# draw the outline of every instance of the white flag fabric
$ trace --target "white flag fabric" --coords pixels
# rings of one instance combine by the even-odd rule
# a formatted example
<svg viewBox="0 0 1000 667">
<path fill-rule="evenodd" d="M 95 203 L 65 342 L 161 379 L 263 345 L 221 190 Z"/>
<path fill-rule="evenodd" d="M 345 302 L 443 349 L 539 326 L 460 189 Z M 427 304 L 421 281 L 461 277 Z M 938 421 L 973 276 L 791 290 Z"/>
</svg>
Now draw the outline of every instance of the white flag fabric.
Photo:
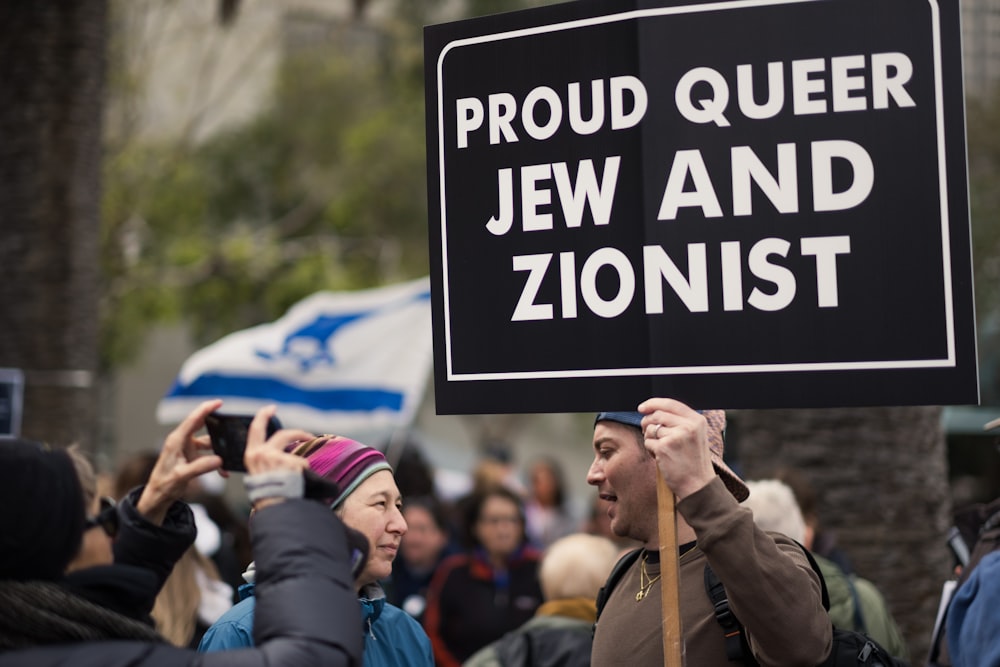
<svg viewBox="0 0 1000 667">
<path fill-rule="evenodd" d="M 316 433 L 353 434 L 409 426 L 422 399 L 432 360 L 432 336 L 429 277 L 411 282 L 355 292 L 319 292 L 297 303 L 279 320 L 227 335 L 189 358 L 157 410 L 157 419 L 164 424 L 179 423 L 199 402 L 216 397 L 225 400 L 220 412 L 250 414 L 270 402 L 278 405 L 278 417 L 286 427 L 300 428 Z"/>
</svg>

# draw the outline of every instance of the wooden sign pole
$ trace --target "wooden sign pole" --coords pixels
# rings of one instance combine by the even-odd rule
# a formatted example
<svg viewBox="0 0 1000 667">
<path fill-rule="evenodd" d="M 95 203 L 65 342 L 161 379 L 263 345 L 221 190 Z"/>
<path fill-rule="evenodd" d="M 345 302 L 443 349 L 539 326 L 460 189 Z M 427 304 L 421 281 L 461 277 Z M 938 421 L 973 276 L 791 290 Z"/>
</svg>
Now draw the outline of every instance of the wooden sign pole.
<svg viewBox="0 0 1000 667">
<path fill-rule="evenodd" d="M 679 567 L 674 495 L 661 475 L 657 473 L 657 483 L 661 596 L 664 663 L 665 667 L 683 667 L 681 624 L 679 604 Z"/>
</svg>

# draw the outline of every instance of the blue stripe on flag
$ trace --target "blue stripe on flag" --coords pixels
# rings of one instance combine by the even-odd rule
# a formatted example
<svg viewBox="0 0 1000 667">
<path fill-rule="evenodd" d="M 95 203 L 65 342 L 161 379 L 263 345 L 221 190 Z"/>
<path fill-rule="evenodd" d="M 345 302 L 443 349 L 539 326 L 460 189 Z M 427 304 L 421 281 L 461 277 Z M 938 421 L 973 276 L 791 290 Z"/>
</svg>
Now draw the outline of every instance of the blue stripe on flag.
<svg viewBox="0 0 1000 667">
<path fill-rule="evenodd" d="M 299 388 L 274 379 L 268 378 L 207 374 L 198 377 L 189 385 L 182 385 L 177 381 L 167 394 L 167 398 L 190 396 L 211 398 L 233 396 L 262 399 L 269 402 L 301 404 L 317 410 L 338 411 L 369 411 L 381 409 L 401 412 L 404 397 L 402 392 L 389 390 L 354 387 L 312 390 Z"/>
</svg>

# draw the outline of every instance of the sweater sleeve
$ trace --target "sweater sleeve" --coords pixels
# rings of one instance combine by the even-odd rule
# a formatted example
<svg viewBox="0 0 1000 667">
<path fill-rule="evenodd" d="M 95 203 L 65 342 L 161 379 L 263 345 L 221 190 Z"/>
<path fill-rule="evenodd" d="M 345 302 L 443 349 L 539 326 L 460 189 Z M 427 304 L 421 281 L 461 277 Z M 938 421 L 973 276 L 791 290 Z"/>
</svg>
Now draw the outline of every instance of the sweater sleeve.
<svg viewBox="0 0 1000 667">
<path fill-rule="evenodd" d="M 783 535 L 763 532 L 754 524 L 752 512 L 739 504 L 726 489 L 721 479 L 716 478 L 710 484 L 679 502 L 676 508 L 696 533 L 698 544 L 716 574 L 725 587 L 733 612 L 745 628 L 754 654 L 761 665 L 817 665 L 826 658 L 832 648 L 832 624 L 822 603 L 820 582 L 799 545 Z"/>
</svg>

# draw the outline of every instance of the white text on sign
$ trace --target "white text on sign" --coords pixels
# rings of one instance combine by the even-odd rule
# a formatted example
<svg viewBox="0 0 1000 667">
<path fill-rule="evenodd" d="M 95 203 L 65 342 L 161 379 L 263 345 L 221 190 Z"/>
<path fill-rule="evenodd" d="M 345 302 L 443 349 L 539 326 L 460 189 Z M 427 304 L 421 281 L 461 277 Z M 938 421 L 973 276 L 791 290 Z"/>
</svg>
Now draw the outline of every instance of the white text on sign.
<svg viewBox="0 0 1000 667">
<path fill-rule="evenodd" d="M 469 135 L 487 127 L 489 144 L 516 143 L 525 135 L 537 141 L 551 139 L 567 121 L 571 131 L 580 136 L 595 134 L 608 123 L 611 130 L 624 130 L 637 126 L 648 110 L 648 93 L 641 79 L 626 75 L 590 81 L 590 103 L 584 104 L 582 83 L 573 81 L 566 86 L 565 99 L 551 86 L 537 86 L 520 101 L 510 92 L 499 92 L 488 95 L 485 102 L 476 96 L 456 99 L 456 142 L 459 149 L 469 148 Z M 915 103 L 906 88 L 913 74 L 912 62 L 905 53 L 889 52 L 866 55 L 851 55 L 790 61 L 791 111 L 795 116 L 887 109 L 894 103 L 898 108 L 914 107 Z M 675 87 L 674 98 L 678 113 L 694 124 L 713 123 L 722 128 L 731 124 L 726 114 L 730 103 L 730 90 L 736 89 L 738 110 L 749 120 L 773 118 L 786 108 L 785 81 L 785 63 L 779 61 L 766 64 L 765 100 L 759 103 L 754 94 L 754 81 L 760 74 L 751 63 L 735 66 L 735 83 L 718 70 L 708 67 L 694 67 L 681 76 Z M 695 97 L 696 92 L 707 87 L 712 95 Z M 828 72 L 830 80 L 829 90 L 823 77 Z M 584 118 L 584 108 L 590 108 L 590 118 Z M 539 124 L 538 117 L 547 119 Z"/>
<path fill-rule="evenodd" d="M 756 122 L 777 117 L 913 108 L 917 105 L 907 88 L 913 77 L 913 65 L 906 53 L 887 52 L 735 65 L 730 69 L 699 66 L 686 70 L 672 86 L 674 110 L 652 109 L 646 85 L 635 76 L 617 76 L 555 86 L 537 86 L 520 97 L 504 90 L 480 97 L 465 97 L 455 100 L 455 140 L 459 150 L 550 139 L 564 131 L 580 136 L 637 128 L 647 115 L 660 123 L 673 111 L 691 124 L 730 128 L 737 118 Z M 800 262 L 782 262 L 793 254 L 814 259 L 816 308 L 839 307 L 838 265 L 852 250 L 850 234 L 816 236 L 805 232 L 799 239 L 770 238 L 721 242 L 712 251 L 719 264 L 711 267 L 706 243 L 689 242 L 683 272 L 660 245 L 644 245 L 641 258 L 629 258 L 622 249 L 603 247 L 583 258 L 573 251 L 514 255 L 512 271 L 527 274 L 511 322 L 577 318 L 580 306 L 606 319 L 621 315 L 635 301 L 639 282 L 646 315 L 664 314 L 667 290 L 691 313 L 707 312 L 713 306 L 728 311 L 755 310 L 773 312 L 788 308 L 796 299 L 801 281 L 814 278 L 795 274 L 790 266 L 809 266 Z M 844 211 L 863 205 L 876 187 L 876 168 L 870 153 L 856 141 L 825 137 L 806 142 L 772 143 L 773 148 L 732 143 L 725 157 L 681 144 L 666 160 L 656 221 L 673 222 L 684 209 L 707 219 L 751 217 L 765 200 L 779 215 Z M 615 195 L 623 171 L 622 154 L 576 160 L 502 167 L 497 170 L 495 205 L 484 226 L 493 236 L 579 228 L 588 220 L 599 227 L 613 224 Z M 597 291 L 598 273 L 614 272 L 618 291 L 606 298 Z M 543 285 L 558 279 L 560 300 L 549 304 L 539 298 Z M 722 293 L 709 300 L 709 275 L 718 276 Z M 754 281 L 744 289 L 744 279 Z"/>
<path fill-rule="evenodd" d="M 559 252 L 560 319 L 575 319 L 578 315 L 578 297 L 591 312 L 603 318 L 612 318 L 622 314 L 632 303 L 636 295 L 636 270 L 623 251 L 605 246 L 593 252 L 578 271 L 575 252 Z M 744 302 L 742 247 L 738 240 L 720 243 L 720 263 L 718 267 L 722 281 L 722 303 L 724 311 L 742 311 L 745 303 L 760 311 L 779 311 L 791 305 L 797 294 L 797 276 L 787 267 L 772 261 L 773 257 L 787 258 L 793 244 L 781 238 L 765 238 L 754 243 L 747 254 L 746 266 L 752 276 L 774 286 L 772 291 L 765 291 L 755 285 Z M 662 246 L 644 245 L 641 271 L 646 315 L 664 314 L 664 280 L 690 313 L 709 312 L 709 268 L 705 243 L 692 243 L 687 246 L 688 275 L 684 275 Z M 818 308 L 835 308 L 839 305 L 837 255 L 850 254 L 850 238 L 846 236 L 801 238 L 799 246 L 800 255 L 815 257 Z M 555 304 L 538 302 L 539 292 L 547 276 L 553 253 L 513 256 L 513 271 L 529 273 L 510 321 L 555 320 Z M 615 272 L 618 290 L 609 298 L 602 297 L 597 288 L 598 273 L 603 270 Z"/>
</svg>

